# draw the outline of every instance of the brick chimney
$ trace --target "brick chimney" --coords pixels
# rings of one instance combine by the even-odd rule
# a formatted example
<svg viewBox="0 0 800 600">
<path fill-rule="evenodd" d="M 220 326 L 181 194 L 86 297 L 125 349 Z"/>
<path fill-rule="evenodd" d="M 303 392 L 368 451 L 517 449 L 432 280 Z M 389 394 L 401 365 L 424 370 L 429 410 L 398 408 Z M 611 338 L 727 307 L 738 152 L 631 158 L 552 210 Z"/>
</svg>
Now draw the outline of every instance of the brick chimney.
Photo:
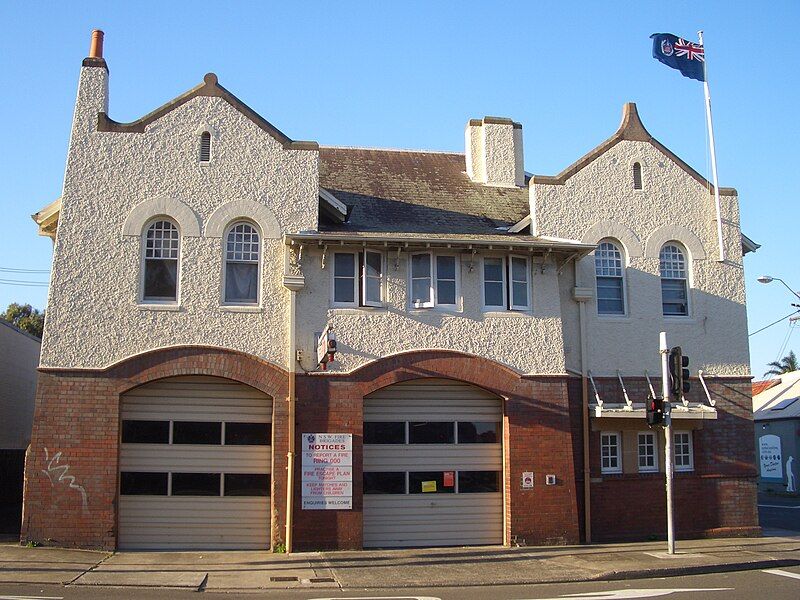
<svg viewBox="0 0 800 600">
<path fill-rule="evenodd" d="M 472 181 L 492 186 L 505 187 L 525 186 L 523 151 L 522 125 L 506 118 L 488 116 L 481 119 L 471 119 L 465 129 L 466 162 L 466 172 Z"/>
</svg>

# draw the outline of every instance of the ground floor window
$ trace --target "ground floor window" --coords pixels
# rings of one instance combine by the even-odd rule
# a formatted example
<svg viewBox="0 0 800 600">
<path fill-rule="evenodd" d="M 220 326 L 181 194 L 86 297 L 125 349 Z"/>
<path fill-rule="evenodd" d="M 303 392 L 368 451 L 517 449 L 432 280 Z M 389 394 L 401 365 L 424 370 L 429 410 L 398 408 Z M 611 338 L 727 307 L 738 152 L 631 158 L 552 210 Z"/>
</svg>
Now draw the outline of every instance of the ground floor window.
<svg viewBox="0 0 800 600">
<path fill-rule="evenodd" d="M 675 432 L 673 436 L 673 445 L 674 465 L 675 471 L 694 471 L 693 451 L 691 431 L 687 432 Z"/>
<path fill-rule="evenodd" d="M 620 437 L 619 433 L 613 432 L 601 432 L 601 473 L 618 473 L 622 472 L 622 467 L 620 447 Z"/>
<path fill-rule="evenodd" d="M 655 434 L 651 432 L 640 432 L 638 435 L 638 466 L 639 472 L 654 472 L 658 470 L 658 465 L 656 449 L 657 448 Z"/>
</svg>

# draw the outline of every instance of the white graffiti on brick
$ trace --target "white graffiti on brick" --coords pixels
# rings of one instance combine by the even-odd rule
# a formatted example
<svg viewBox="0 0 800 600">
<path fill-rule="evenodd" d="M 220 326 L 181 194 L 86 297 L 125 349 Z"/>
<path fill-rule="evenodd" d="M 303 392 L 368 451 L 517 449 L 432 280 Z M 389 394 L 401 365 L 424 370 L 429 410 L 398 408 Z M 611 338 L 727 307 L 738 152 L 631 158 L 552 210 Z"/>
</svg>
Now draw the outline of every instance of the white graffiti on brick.
<svg viewBox="0 0 800 600">
<path fill-rule="evenodd" d="M 84 514 L 88 514 L 88 508 L 87 495 L 84 487 L 76 484 L 76 478 L 68 473 L 70 465 L 66 464 L 59 464 L 62 456 L 62 452 L 55 453 L 51 458 L 48 450 L 45 446 L 44 451 L 47 468 L 41 470 L 48 478 L 52 486 L 62 482 L 68 484 L 68 488 L 76 490 L 81 494 L 82 502 L 82 509 Z"/>
</svg>

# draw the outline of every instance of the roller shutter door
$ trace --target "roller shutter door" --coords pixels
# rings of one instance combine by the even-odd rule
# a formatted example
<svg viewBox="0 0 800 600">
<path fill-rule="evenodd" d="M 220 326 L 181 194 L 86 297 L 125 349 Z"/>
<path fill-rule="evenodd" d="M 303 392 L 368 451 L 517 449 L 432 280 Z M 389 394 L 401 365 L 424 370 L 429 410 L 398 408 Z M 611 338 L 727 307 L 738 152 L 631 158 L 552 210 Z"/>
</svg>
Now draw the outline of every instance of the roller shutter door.
<svg viewBox="0 0 800 600">
<path fill-rule="evenodd" d="M 272 399 L 258 390 L 230 380 L 212 377 L 188 376 L 162 379 L 131 390 L 122 397 L 118 545 L 120 549 L 265 549 L 270 547 L 271 430 Z"/>
<path fill-rule="evenodd" d="M 503 544 L 502 443 L 502 402 L 500 398 L 472 385 L 441 379 L 421 379 L 389 386 L 364 399 L 364 450 L 363 547 L 406 547 Z"/>
</svg>

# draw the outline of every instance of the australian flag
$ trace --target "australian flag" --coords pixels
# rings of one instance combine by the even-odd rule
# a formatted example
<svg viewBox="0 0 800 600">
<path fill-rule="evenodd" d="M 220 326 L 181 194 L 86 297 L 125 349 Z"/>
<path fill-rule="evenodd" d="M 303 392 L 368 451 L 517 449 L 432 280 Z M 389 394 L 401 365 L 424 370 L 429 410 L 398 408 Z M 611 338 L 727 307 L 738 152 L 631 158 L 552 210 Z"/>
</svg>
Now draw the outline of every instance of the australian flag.
<svg viewBox="0 0 800 600">
<path fill-rule="evenodd" d="M 666 33 L 658 33 L 651 35 L 653 42 L 653 57 L 668 66 L 678 70 L 685 76 L 700 81 L 705 81 L 704 49 L 702 45 L 687 41 L 674 35 Z"/>
</svg>

